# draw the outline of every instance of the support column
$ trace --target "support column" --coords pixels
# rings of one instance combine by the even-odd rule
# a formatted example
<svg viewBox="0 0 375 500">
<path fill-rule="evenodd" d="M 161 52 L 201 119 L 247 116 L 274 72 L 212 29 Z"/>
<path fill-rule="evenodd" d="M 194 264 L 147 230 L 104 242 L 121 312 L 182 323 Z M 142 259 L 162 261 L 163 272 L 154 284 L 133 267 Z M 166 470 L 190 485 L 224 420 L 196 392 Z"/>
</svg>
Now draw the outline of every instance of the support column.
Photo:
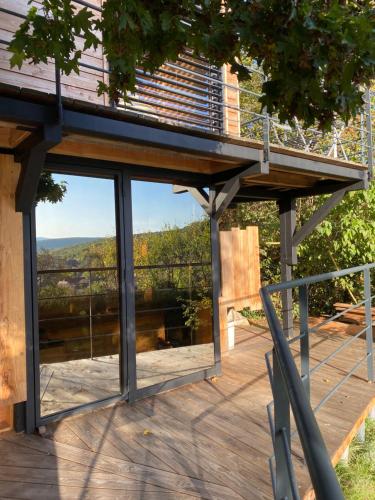
<svg viewBox="0 0 375 500">
<path fill-rule="evenodd" d="M 282 282 L 288 281 L 292 279 L 292 266 L 297 264 L 297 259 L 296 248 L 293 244 L 293 238 L 296 226 L 296 202 L 294 198 L 286 198 L 279 201 L 280 235 L 280 255 L 281 277 Z M 286 337 L 288 338 L 293 336 L 293 309 L 292 290 L 288 289 L 281 292 L 282 312 L 283 330 Z"/>
</svg>

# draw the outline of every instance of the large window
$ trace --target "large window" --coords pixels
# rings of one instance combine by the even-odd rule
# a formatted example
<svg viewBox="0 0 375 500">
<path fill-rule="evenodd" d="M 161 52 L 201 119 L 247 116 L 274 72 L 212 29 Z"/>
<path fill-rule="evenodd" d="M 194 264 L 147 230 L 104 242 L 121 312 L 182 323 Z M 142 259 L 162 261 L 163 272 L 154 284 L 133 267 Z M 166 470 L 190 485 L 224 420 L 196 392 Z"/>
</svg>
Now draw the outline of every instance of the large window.
<svg viewBox="0 0 375 500">
<path fill-rule="evenodd" d="M 38 306 L 40 377 L 40 413 L 42 417 L 87 403 L 107 398 L 120 393 L 119 355 L 120 351 L 120 304 L 118 270 L 117 233 L 114 180 L 79 176 L 53 174 L 53 181 L 65 184 L 66 190 L 63 200 L 58 203 L 40 202 L 36 209 Z"/>
<path fill-rule="evenodd" d="M 151 182 L 132 181 L 134 257 L 136 324 L 136 345 L 137 389 L 167 381 L 200 370 L 210 368 L 214 363 L 212 307 L 211 239 L 209 218 L 189 193 L 175 194 L 171 185 Z"/>
</svg>

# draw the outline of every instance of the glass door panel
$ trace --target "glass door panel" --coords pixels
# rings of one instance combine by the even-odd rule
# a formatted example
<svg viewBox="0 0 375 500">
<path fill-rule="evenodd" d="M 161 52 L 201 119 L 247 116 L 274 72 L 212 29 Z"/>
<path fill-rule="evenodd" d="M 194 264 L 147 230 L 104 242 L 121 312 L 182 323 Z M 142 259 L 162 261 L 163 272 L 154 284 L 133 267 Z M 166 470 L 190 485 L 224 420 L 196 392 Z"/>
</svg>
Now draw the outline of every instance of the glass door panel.
<svg viewBox="0 0 375 500">
<path fill-rule="evenodd" d="M 38 310 L 40 378 L 40 416 L 45 416 L 120 394 L 120 324 L 120 292 L 118 266 L 118 240 L 115 180 L 71 175 L 51 174 L 51 181 L 65 192 L 61 200 L 53 203 L 44 197 L 36 206 Z M 54 194 L 50 190 L 49 200 Z"/>
<path fill-rule="evenodd" d="M 132 181 L 133 243 L 135 283 L 136 368 L 138 389 L 157 384 L 212 367 L 214 362 L 212 302 L 211 238 L 209 218 L 189 193 L 174 194 L 172 185 L 150 182 Z"/>
</svg>

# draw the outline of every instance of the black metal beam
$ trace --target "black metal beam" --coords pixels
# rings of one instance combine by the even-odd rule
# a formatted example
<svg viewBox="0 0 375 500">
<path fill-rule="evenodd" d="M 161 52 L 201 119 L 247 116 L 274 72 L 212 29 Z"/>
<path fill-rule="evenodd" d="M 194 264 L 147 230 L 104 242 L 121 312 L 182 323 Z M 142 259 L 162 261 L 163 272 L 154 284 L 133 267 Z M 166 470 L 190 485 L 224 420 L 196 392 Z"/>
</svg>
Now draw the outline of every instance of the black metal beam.
<svg viewBox="0 0 375 500">
<path fill-rule="evenodd" d="M 356 190 L 367 189 L 369 184 L 367 179 L 364 179 L 360 181 L 331 181 L 321 181 L 313 187 L 304 189 L 298 189 L 292 190 L 293 197 L 299 198 L 324 194 L 331 194 L 337 191 L 338 189 L 346 187 L 348 191 Z"/>
<path fill-rule="evenodd" d="M 214 199 L 213 204 L 212 213 L 217 220 L 231 203 L 241 187 L 241 180 L 246 177 L 252 177 L 270 173 L 269 170 L 268 164 L 261 162 L 257 162 L 252 165 L 244 169 L 233 177 L 226 181 L 224 185 Z"/>
<path fill-rule="evenodd" d="M 45 161 L 47 151 L 61 141 L 61 127 L 58 123 L 54 125 L 44 125 L 18 145 L 15 152 L 15 160 L 21 163 L 22 167 L 16 191 L 16 211 L 26 213 L 30 212 L 35 201 L 40 177 Z"/>
<path fill-rule="evenodd" d="M 0 116 L 1 120 L 17 123 L 27 124 L 35 126 L 40 126 L 44 124 L 51 124 L 56 121 L 57 115 L 56 107 L 53 105 L 48 105 L 35 103 L 17 98 L 0 96 Z"/>
<path fill-rule="evenodd" d="M 358 181 L 367 178 L 367 170 L 361 170 L 357 168 L 351 168 L 350 164 L 343 166 L 336 163 L 327 162 L 312 158 L 305 158 L 288 154 L 270 152 L 270 164 L 273 165 L 283 166 L 290 170 L 293 174 L 293 170 L 301 172 L 313 172 L 328 177 L 332 177 L 340 179 L 351 178 Z"/>
<path fill-rule="evenodd" d="M 100 170 L 102 174 L 106 171 L 116 171 L 120 170 L 124 171 L 130 175 L 132 179 L 162 182 L 195 187 L 205 187 L 211 185 L 211 175 L 193 172 L 183 171 L 164 168 L 158 168 L 139 165 L 130 165 L 125 163 L 102 160 L 99 163 L 97 159 L 77 157 L 48 153 L 45 162 L 46 168 L 63 173 L 71 170 L 83 172 L 84 174 L 85 170 L 92 172 L 96 170 Z"/>
<path fill-rule="evenodd" d="M 173 185 L 173 193 L 178 194 L 189 192 L 195 199 L 205 212 L 209 215 L 211 214 L 212 207 L 211 207 L 208 194 L 204 190 L 203 188 L 189 187 L 177 185 Z"/>
<path fill-rule="evenodd" d="M 100 137 L 105 137 L 116 140 L 166 149 L 173 151 L 194 154 L 208 158 L 219 158 L 234 161 L 250 162 L 255 161 L 259 161 L 259 150 L 246 146 L 228 143 L 221 141 L 163 129 L 151 126 L 118 120 L 92 114 L 68 110 L 64 109 L 63 114 L 64 130 L 68 132 L 94 135 Z"/>
<path fill-rule="evenodd" d="M 345 195 L 348 189 L 344 188 L 339 190 L 335 193 L 331 195 L 329 199 L 320 207 L 315 211 L 307 222 L 293 235 L 292 244 L 293 247 L 297 247 L 324 219 L 341 201 Z"/>
</svg>

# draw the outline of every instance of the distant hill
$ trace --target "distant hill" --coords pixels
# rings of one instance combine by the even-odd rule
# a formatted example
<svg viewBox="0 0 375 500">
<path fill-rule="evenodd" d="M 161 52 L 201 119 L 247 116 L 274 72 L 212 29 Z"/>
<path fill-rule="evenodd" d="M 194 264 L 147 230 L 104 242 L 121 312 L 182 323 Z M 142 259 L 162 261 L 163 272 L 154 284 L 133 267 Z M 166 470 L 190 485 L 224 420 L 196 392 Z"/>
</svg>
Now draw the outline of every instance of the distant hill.
<svg viewBox="0 0 375 500">
<path fill-rule="evenodd" d="M 95 241 L 100 241 L 106 238 L 94 237 L 81 237 L 59 238 L 49 238 L 37 237 L 37 250 L 39 251 L 43 249 L 48 250 L 53 250 L 57 249 L 66 248 L 78 245 L 91 243 Z"/>
</svg>

